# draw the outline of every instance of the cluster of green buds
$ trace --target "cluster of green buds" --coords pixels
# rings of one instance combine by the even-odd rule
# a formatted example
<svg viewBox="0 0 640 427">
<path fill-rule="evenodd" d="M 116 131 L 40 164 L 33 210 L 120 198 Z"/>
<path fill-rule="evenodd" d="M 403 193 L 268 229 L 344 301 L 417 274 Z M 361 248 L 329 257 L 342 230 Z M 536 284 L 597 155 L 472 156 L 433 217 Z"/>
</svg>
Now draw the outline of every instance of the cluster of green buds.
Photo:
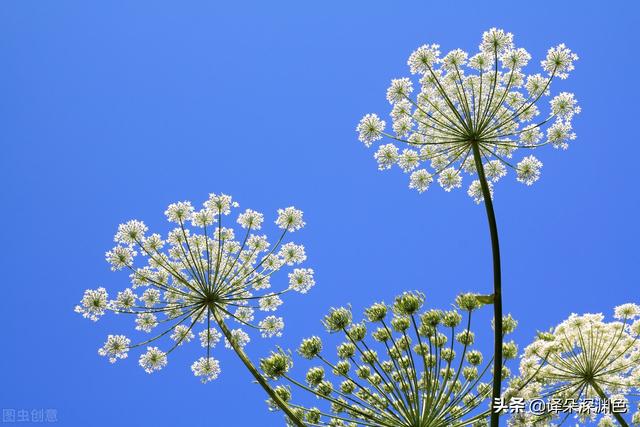
<svg viewBox="0 0 640 427">
<path fill-rule="evenodd" d="M 491 359 L 486 361 L 481 352 L 473 347 L 475 336 L 471 329 L 472 313 L 484 304 L 473 294 L 459 294 L 451 310 L 423 309 L 425 296 L 417 292 L 406 292 L 396 297 L 392 305 L 377 302 L 364 310 L 364 321 L 354 322 L 351 307 L 332 308 L 322 321 L 329 334 L 340 334 L 345 338 L 336 346 L 337 360 L 328 356 L 322 338 L 315 336 L 303 339 L 297 350 L 298 356 L 314 364 L 306 372 L 303 379 L 297 379 L 293 367 L 293 353 L 279 349 L 262 359 L 260 365 L 266 377 L 280 383 L 274 388 L 280 398 L 288 404 L 296 416 L 308 426 L 369 426 L 386 427 L 487 425 L 491 392 Z M 298 389 L 318 398 L 317 408 L 293 402 L 291 389 Z M 517 357 L 517 348 L 514 342 L 505 342 L 504 347 L 505 360 Z M 518 323 L 509 316 L 505 316 L 506 333 L 513 331 Z M 503 376 L 510 375 L 505 366 Z"/>
</svg>

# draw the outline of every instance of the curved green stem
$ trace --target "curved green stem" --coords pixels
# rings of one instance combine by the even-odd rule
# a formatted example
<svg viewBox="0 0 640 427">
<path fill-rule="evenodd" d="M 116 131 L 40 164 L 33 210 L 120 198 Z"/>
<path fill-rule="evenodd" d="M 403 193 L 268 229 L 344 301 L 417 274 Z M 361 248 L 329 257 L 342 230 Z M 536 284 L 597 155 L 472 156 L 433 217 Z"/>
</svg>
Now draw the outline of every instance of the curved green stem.
<svg viewBox="0 0 640 427">
<path fill-rule="evenodd" d="M 493 303 L 494 309 L 494 359 L 492 397 L 492 402 L 500 398 L 501 392 L 501 379 L 503 358 L 502 349 L 503 342 L 502 311 L 501 272 L 499 243 L 497 226 L 489 185 L 484 171 L 480 149 L 477 141 L 472 141 L 471 144 L 476 168 L 481 186 L 486 210 L 490 233 L 492 250 L 494 284 L 493 288 L 494 299 Z M 499 413 L 491 411 L 491 427 L 499 427 Z"/>
<path fill-rule="evenodd" d="M 282 400 L 268 383 L 266 379 L 260 373 L 250 360 L 244 350 L 233 341 L 231 332 L 226 325 L 217 310 L 211 310 L 215 320 L 235 352 L 256 380 L 269 396 L 272 400 L 287 416 L 292 423 L 298 427 L 306 427 L 304 423 L 294 414 L 289 406 Z"/>
<path fill-rule="evenodd" d="M 602 401 L 608 400 L 608 398 L 602 389 L 594 382 L 588 384 L 596 391 L 596 392 Z M 625 427 L 629 427 L 629 426 L 622 416 L 619 413 L 611 411 L 611 413 L 616 419 L 621 426 Z"/>
</svg>

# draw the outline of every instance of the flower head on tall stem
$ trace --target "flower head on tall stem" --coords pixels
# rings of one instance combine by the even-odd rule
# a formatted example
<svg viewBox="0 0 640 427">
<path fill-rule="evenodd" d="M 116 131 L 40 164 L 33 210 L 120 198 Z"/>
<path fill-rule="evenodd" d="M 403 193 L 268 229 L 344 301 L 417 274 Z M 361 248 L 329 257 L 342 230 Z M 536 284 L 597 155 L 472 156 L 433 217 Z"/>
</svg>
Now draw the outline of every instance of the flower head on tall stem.
<svg viewBox="0 0 640 427">
<path fill-rule="evenodd" d="M 542 162 L 528 152 L 546 145 L 564 149 L 576 136 L 570 123 L 580 109 L 573 94 L 562 92 L 551 99 L 547 108 L 541 108 L 541 98 L 550 96 L 553 79 L 566 79 L 578 57 L 563 44 L 550 49 L 541 64 L 544 73 L 525 74 L 525 69 L 531 57 L 524 49 L 515 47 L 512 34 L 493 28 L 483 34 L 478 53 L 472 56 L 458 48 L 442 56 L 439 44 L 424 45 L 411 54 L 408 61 L 410 72 L 419 76 L 416 91 L 410 78 L 393 79 L 387 91 L 387 99 L 391 105 L 391 130 L 387 130 L 387 124 L 375 114 L 366 114 L 356 128 L 360 140 L 368 147 L 385 138 L 374 155 L 380 170 L 390 169 L 397 164 L 403 172 L 410 173 L 409 187 L 423 194 L 435 180 L 447 192 L 463 186 L 463 174 L 476 175 L 467 189 L 467 194 L 478 204 L 484 202 L 490 232 L 492 251 L 494 320 L 494 367 L 492 403 L 500 399 L 501 385 L 500 368 L 503 358 L 503 324 L 501 263 L 497 223 L 493 206 L 494 184 L 512 169 L 520 182 L 530 186 L 539 179 Z M 491 415 L 491 427 L 499 427 L 499 414 L 494 410 Z M 517 163 L 511 159 L 523 152 L 527 154 Z"/>
<path fill-rule="evenodd" d="M 565 407 L 568 402 L 580 406 L 580 420 L 599 421 L 599 426 L 628 425 L 620 413 L 607 408 L 603 411 L 597 411 L 593 401 L 597 400 L 602 404 L 617 401 L 617 405 L 624 406 L 634 403 L 628 400 L 635 396 L 635 407 L 640 387 L 640 306 L 629 303 L 614 308 L 614 321 L 606 321 L 602 314 L 573 315 L 548 332 L 539 332 L 536 339 L 525 348 L 520 364 L 520 375 L 512 380 L 507 395 L 523 397 L 527 399 L 542 398 L 547 400 L 550 406 Z M 571 414 L 560 411 L 551 411 L 543 416 L 527 413 L 510 419 L 510 425 L 516 426 L 549 425 L 560 417 L 566 418 Z M 640 421 L 640 410 L 633 414 L 632 424 L 637 425 Z"/>
<path fill-rule="evenodd" d="M 393 304 L 375 303 L 365 310 L 363 322 L 355 322 L 350 307 L 332 308 L 322 321 L 328 333 L 344 336 L 336 348 L 337 360 L 332 357 L 326 343 L 317 335 L 302 340 L 296 354 L 314 364 L 307 371 L 303 379 L 297 379 L 292 370 L 293 360 L 291 353 L 279 349 L 260 361 L 265 377 L 283 382 L 277 387 L 293 409 L 308 426 L 343 426 L 410 427 L 461 426 L 465 425 L 484 426 L 488 415 L 488 398 L 491 394 L 491 360 L 484 357 L 481 352 L 473 348 L 475 336 L 471 329 L 471 315 L 482 305 L 474 294 L 462 294 L 456 300 L 455 306 L 448 310 L 424 309 L 424 295 L 418 292 L 405 292 L 395 298 Z M 318 398 L 318 407 L 307 407 L 300 403 L 294 403 L 292 389 Z M 518 350 L 513 342 L 504 343 L 507 359 L 515 359 Z M 516 322 L 510 318 L 508 332 L 515 328 Z M 505 366 L 503 375 L 509 375 Z"/>
<path fill-rule="evenodd" d="M 410 174 L 409 187 L 422 193 L 435 181 L 447 192 L 462 186 L 464 173 L 477 174 L 473 145 L 477 144 L 487 179 L 495 183 L 512 169 L 518 181 L 530 185 L 539 179 L 542 163 L 529 152 L 547 145 L 565 150 L 576 136 L 570 123 L 580 109 L 573 94 L 561 91 L 543 108 L 542 99 L 551 95 L 551 84 L 554 80 L 567 78 L 578 56 L 563 44 L 550 48 L 545 59 L 541 61 L 542 73 L 528 74 L 524 71 L 532 57 L 527 51 L 514 45 L 513 35 L 500 29 L 492 28 L 484 33 L 477 54 L 471 55 L 459 48 L 442 55 L 438 44 L 422 45 L 409 56 L 408 63 L 410 72 L 418 77 L 417 82 L 405 77 L 392 80 L 387 92 L 387 99 L 391 105 L 391 128 L 376 114 L 366 114 L 356 128 L 360 139 L 368 148 L 381 139 L 385 139 L 374 154 L 380 170 L 387 170 L 396 165 L 404 172 Z M 478 181 L 472 180 L 467 192 L 477 204 L 483 200 Z M 519 162 L 512 159 L 521 153 L 525 153 Z"/>
<path fill-rule="evenodd" d="M 95 322 L 108 311 L 132 316 L 136 324 L 135 329 L 151 336 L 134 343 L 125 335 L 109 335 L 99 354 L 108 358 L 112 363 L 127 357 L 129 350 L 145 346 L 147 351 L 139 357 L 139 364 L 148 374 L 161 369 L 167 364 L 169 354 L 178 347 L 193 340 L 200 344 L 202 356 L 192 364 L 191 371 L 205 383 L 217 378 L 220 372 L 220 365 L 210 352 L 223 337 L 226 348 L 241 349 L 252 339 L 247 331 L 255 330 L 263 337 L 280 336 L 284 327 L 283 319 L 272 314 L 282 303 L 281 297 L 290 292 L 306 293 L 315 284 L 313 269 L 300 267 L 307 257 L 303 246 L 284 239 L 305 225 L 302 212 L 294 207 L 279 210 L 275 222 L 281 233 L 273 244 L 260 232 L 265 218 L 262 213 L 249 209 L 237 214 L 236 227 L 228 218 L 238 205 L 229 195 L 212 193 L 199 211 L 188 201 L 172 203 L 164 213 L 174 227 L 164 238 L 157 234 L 150 234 L 143 221 L 132 220 L 120 225 L 114 239 L 117 245 L 105 254 L 113 271 L 128 271 L 132 286 L 117 293 L 111 300 L 105 288 L 88 289 L 74 311 Z M 289 270 L 287 284 L 272 291 L 272 280 L 280 270 Z M 238 326 L 230 331 L 226 327 L 227 321 L 234 321 Z M 160 342 L 166 343 L 167 350 L 161 350 Z M 137 263 L 138 258 L 143 258 L 143 262 Z"/>
</svg>

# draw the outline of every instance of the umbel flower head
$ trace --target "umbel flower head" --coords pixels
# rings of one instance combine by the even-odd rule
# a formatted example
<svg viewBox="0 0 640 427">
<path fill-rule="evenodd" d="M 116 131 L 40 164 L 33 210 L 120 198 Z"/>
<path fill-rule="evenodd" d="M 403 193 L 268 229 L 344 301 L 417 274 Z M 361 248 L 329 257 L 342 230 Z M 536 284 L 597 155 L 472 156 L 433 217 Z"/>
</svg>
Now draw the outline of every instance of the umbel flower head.
<svg viewBox="0 0 640 427">
<path fill-rule="evenodd" d="M 542 73 L 527 74 L 525 70 L 531 57 L 525 49 L 515 47 L 512 34 L 493 28 L 483 34 L 478 53 L 471 55 L 459 48 L 442 55 L 438 44 L 422 45 L 409 56 L 408 65 L 411 73 L 417 76 L 417 83 L 408 78 L 393 79 L 387 91 L 387 99 L 391 105 L 391 130 L 377 114 L 366 114 L 357 126 L 358 137 L 367 147 L 384 138 L 374 155 L 380 170 L 387 170 L 396 165 L 404 172 L 410 174 L 409 187 L 423 193 L 435 179 L 446 192 L 463 186 L 463 174 L 476 175 L 480 163 L 488 180 L 495 183 L 512 170 L 519 182 L 530 185 L 539 179 L 542 163 L 529 152 L 546 145 L 565 150 L 576 136 L 572 129 L 572 118 L 581 111 L 574 96 L 567 92 L 560 92 L 543 107 L 542 99 L 551 95 L 551 84 L 556 78 L 565 79 L 573 69 L 577 56 L 563 44 L 550 48 L 545 59 L 541 61 Z M 484 200 L 480 183 L 477 179 L 471 181 L 467 191 L 477 204 Z"/>
<path fill-rule="evenodd" d="M 171 204 L 164 214 L 174 226 L 163 239 L 160 234 L 150 234 L 142 221 L 132 220 L 120 225 L 115 237 L 116 246 L 105 254 L 112 270 L 128 271 L 132 287 L 119 291 L 112 300 L 104 288 L 86 290 L 80 303 L 74 310 L 95 322 L 108 311 L 132 316 L 135 321 L 135 330 L 152 336 L 134 344 L 125 335 L 109 335 L 99 354 L 113 362 L 126 358 L 130 349 L 146 346 L 146 352 L 139 357 L 139 365 L 148 373 L 162 369 L 167 363 L 167 355 L 178 347 L 193 340 L 201 347 L 203 355 L 191 365 L 192 372 L 204 382 L 215 379 L 220 373 L 219 362 L 211 356 L 211 351 L 224 335 L 226 348 L 241 348 L 250 341 L 249 330 L 256 330 L 264 337 L 280 336 L 284 326 L 284 319 L 273 314 L 282 303 L 281 296 L 292 291 L 306 294 L 315 283 L 312 269 L 297 267 L 307 259 L 303 245 L 284 241 L 287 235 L 305 226 L 302 212 L 292 207 L 279 209 L 275 223 L 281 232 L 275 243 L 270 243 L 266 235 L 260 233 L 264 220 L 264 214 L 248 209 L 236 216 L 237 228 L 228 218 L 238 206 L 231 196 L 212 194 L 199 211 L 188 201 Z M 288 284 L 276 290 L 271 289 L 272 276 L 280 270 L 288 270 Z M 168 340 L 166 351 L 149 344 Z M 239 327 L 230 331 L 226 326 L 227 319 L 235 321 Z M 138 257 L 144 260 L 137 264 Z"/>
<path fill-rule="evenodd" d="M 620 413 L 620 408 L 627 406 L 631 412 L 634 408 L 628 399 L 635 396 L 635 409 L 638 408 L 637 396 L 640 389 L 640 320 L 640 306 L 633 304 L 624 304 L 615 308 L 614 321 L 605 321 L 603 314 L 573 315 L 548 332 L 539 332 L 535 341 L 525 348 L 520 365 L 520 375 L 512 380 L 506 395 L 510 397 L 523 397 L 527 399 L 543 398 L 547 400 L 547 406 L 561 409 L 541 415 L 524 413 L 510 419 L 510 426 L 542 426 L 555 425 L 559 416 L 565 419 L 572 413 L 561 410 L 569 404 L 573 405 L 581 420 L 599 421 L 598 426 L 628 425 Z M 631 418 L 634 425 L 640 425 L 640 411 L 636 411 Z M 615 412 L 606 402 L 619 408 Z M 600 411 L 596 403 L 602 406 Z"/>
<path fill-rule="evenodd" d="M 406 292 L 396 297 L 392 306 L 377 302 L 365 310 L 363 322 L 355 323 L 350 307 L 332 308 L 322 322 L 329 333 L 344 336 L 335 349 L 337 359 L 329 354 L 333 352 L 319 336 L 304 338 L 297 350 L 299 356 L 313 364 L 307 371 L 303 379 L 297 379 L 292 372 L 293 360 L 291 354 L 280 350 L 261 360 L 261 367 L 266 377 L 283 382 L 276 387 L 282 399 L 287 401 L 294 412 L 310 426 L 366 426 L 389 427 L 486 425 L 488 398 L 491 394 L 490 373 L 491 360 L 486 360 L 480 351 L 474 349 L 474 333 L 470 330 L 472 313 L 482 305 L 474 294 L 462 294 L 456 300 L 455 307 L 449 310 L 424 309 L 424 295 L 417 292 Z M 318 398 L 318 407 L 309 407 L 292 402 L 292 388 Z M 513 342 L 504 343 L 505 355 L 510 359 L 516 358 L 517 348 Z M 516 327 L 516 323 L 510 316 L 505 331 L 510 332 Z"/>
</svg>

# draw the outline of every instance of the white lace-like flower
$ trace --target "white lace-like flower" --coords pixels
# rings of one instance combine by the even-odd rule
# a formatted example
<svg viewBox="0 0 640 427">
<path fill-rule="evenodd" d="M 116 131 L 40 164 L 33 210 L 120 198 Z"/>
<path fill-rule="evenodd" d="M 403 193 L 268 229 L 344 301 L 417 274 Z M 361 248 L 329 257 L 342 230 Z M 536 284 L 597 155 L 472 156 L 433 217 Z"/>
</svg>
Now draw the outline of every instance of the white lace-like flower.
<svg viewBox="0 0 640 427">
<path fill-rule="evenodd" d="M 191 217 L 191 223 L 193 227 L 206 227 L 210 226 L 215 222 L 213 217 L 210 211 L 205 208 L 195 212 L 193 214 Z"/>
<path fill-rule="evenodd" d="M 207 348 L 212 348 L 218 343 L 222 336 L 220 332 L 213 328 L 209 328 L 204 330 L 199 333 L 199 337 L 202 347 Z"/>
<path fill-rule="evenodd" d="M 416 171 L 411 174 L 409 188 L 415 189 L 420 193 L 426 191 L 433 180 L 432 176 L 426 169 L 421 169 Z"/>
<path fill-rule="evenodd" d="M 442 171 L 438 180 L 443 189 L 448 192 L 455 188 L 461 187 L 462 183 L 462 178 L 458 170 L 454 168 L 450 167 Z"/>
<path fill-rule="evenodd" d="M 631 303 L 615 307 L 614 321 L 607 322 L 602 314 L 573 315 L 548 332 L 539 332 L 535 341 L 525 348 L 520 364 L 520 376 L 512 380 L 506 393 L 510 397 L 522 397 L 526 399 L 543 398 L 560 406 L 569 401 L 590 406 L 590 410 L 578 415 L 582 422 L 589 421 L 594 422 L 601 416 L 600 425 L 609 425 L 610 417 L 593 410 L 593 405 L 587 405 L 590 399 L 617 401 L 622 404 L 628 404 L 627 398 L 633 398 L 637 408 L 640 388 L 640 321 L 636 320 L 640 315 L 640 306 Z M 550 425 L 563 413 L 549 413 L 547 417 L 531 414 L 511 418 L 509 424 L 513 426 Z M 624 414 L 615 413 L 609 414 L 619 420 Z M 640 411 L 632 416 L 637 419 L 640 415 Z M 616 421 L 616 425 L 623 423 Z"/>
<path fill-rule="evenodd" d="M 105 256 L 107 261 L 111 264 L 112 271 L 120 270 L 132 264 L 134 257 L 138 254 L 130 247 L 116 246 L 111 250 L 106 252 Z"/>
<path fill-rule="evenodd" d="M 158 325 L 158 323 L 156 315 L 152 313 L 147 312 L 138 314 L 135 321 L 136 325 L 135 329 L 149 333 L 154 328 Z"/>
<path fill-rule="evenodd" d="M 240 214 L 238 218 L 238 223 L 244 228 L 253 228 L 254 230 L 258 230 L 261 228 L 264 218 L 263 214 L 250 209 L 247 209 L 244 213 Z"/>
<path fill-rule="evenodd" d="M 307 258 L 305 251 L 304 246 L 290 242 L 283 245 L 280 250 L 278 255 L 282 259 L 284 263 L 290 266 L 304 262 Z"/>
<path fill-rule="evenodd" d="M 379 170 L 387 170 L 397 165 L 404 173 L 410 173 L 409 187 L 423 193 L 435 178 L 446 192 L 462 186 L 462 176 L 458 173 L 463 169 L 482 180 L 482 171 L 488 181 L 497 182 L 511 167 L 517 171 L 517 180 L 529 186 L 539 179 L 541 163 L 535 163 L 527 152 L 547 145 L 565 150 L 576 137 L 571 122 L 580 110 L 574 95 L 563 91 L 550 100 L 544 116 L 542 99 L 551 93 L 551 83 L 558 78 L 565 79 L 573 69 L 577 56 L 562 44 L 550 49 L 541 66 L 547 75 L 525 73 L 532 56 L 524 49 L 514 46 L 513 35 L 500 29 L 493 28 L 483 34 L 480 51 L 472 56 L 460 49 L 454 49 L 441 57 L 439 45 L 423 45 L 411 54 L 408 61 L 410 72 L 419 76 L 419 90 L 410 78 L 393 79 L 387 91 L 387 99 L 391 104 L 391 131 L 386 131 L 387 124 L 375 114 L 366 114 L 357 127 L 359 138 L 367 147 L 384 138 L 391 141 L 380 143 L 374 155 Z M 509 159 L 522 153 L 527 162 L 512 163 Z M 481 200 L 476 191 L 467 191 L 474 201 Z M 472 183 L 468 190 L 476 190 L 478 186 Z M 483 164 L 483 170 L 477 171 L 476 164 Z"/>
<path fill-rule="evenodd" d="M 147 347 L 147 352 L 141 355 L 139 359 L 139 364 L 146 372 L 150 374 L 161 369 L 167 365 L 167 357 L 166 353 L 162 351 L 157 347 Z"/>
<path fill-rule="evenodd" d="M 491 160 L 484 165 L 484 168 L 487 179 L 493 182 L 496 182 L 507 174 L 507 170 L 504 164 L 498 160 Z"/>
<path fill-rule="evenodd" d="M 540 170 L 543 164 L 537 159 L 532 155 L 525 158 L 517 164 L 516 173 L 517 171 L 517 180 L 527 185 L 531 185 L 540 178 Z"/>
<path fill-rule="evenodd" d="M 575 114 L 580 114 L 581 108 L 577 105 L 577 101 L 572 93 L 562 92 L 551 100 L 550 103 L 552 113 L 563 119 L 571 120 Z"/>
<path fill-rule="evenodd" d="M 440 53 L 439 48 L 440 46 L 436 44 L 424 45 L 420 47 L 409 56 L 408 63 L 412 74 L 418 73 L 423 74 L 427 73 L 434 63 L 439 62 Z"/>
<path fill-rule="evenodd" d="M 184 223 L 190 220 L 194 211 L 194 209 L 190 202 L 186 201 L 184 202 L 180 202 L 174 203 L 169 206 L 165 212 L 165 215 L 170 222 L 180 223 Z M 137 220 L 133 220 L 134 223 Z"/>
<path fill-rule="evenodd" d="M 84 318 L 87 318 L 93 321 L 97 321 L 104 314 L 108 307 L 108 294 L 105 288 L 101 287 L 95 290 L 86 290 L 80 304 L 75 307 L 74 311 L 82 314 Z"/>
<path fill-rule="evenodd" d="M 114 239 L 117 245 L 105 255 L 113 270 L 127 270 L 132 286 L 116 293 L 116 297 L 111 301 L 105 288 L 86 290 L 75 311 L 95 322 L 108 311 L 132 316 L 137 330 L 151 335 L 133 344 L 124 335 L 109 335 L 99 353 L 113 362 L 126 357 L 130 349 L 149 344 L 147 352 L 140 357 L 139 363 L 148 372 L 159 370 L 167 364 L 167 356 L 177 348 L 194 340 L 197 332 L 204 356 L 191 366 L 195 374 L 206 382 L 216 378 L 219 373 L 215 363 L 207 364 L 212 358 L 210 353 L 224 335 L 228 347 L 228 335 L 237 344 L 236 353 L 250 341 L 250 334 L 239 328 L 230 332 L 226 322 L 234 321 L 247 330 L 257 330 L 264 338 L 282 336 L 283 319 L 264 312 L 275 312 L 283 302 L 283 295 L 293 291 L 305 293 L 315 285 L 312 268 L 291 268 L 308 260 L 304 246 L 287 240 L 288 234 L 305 226 L 302 211 L 292 207 L 278 210 L 275 225 L 269 226 L 280 234 L 272 245 L 265 234 L 256 234 L 265 224 L 263 214 L 250 209 L 240 212 L 234 222 L 227 218 L 238 205 L 230 195 L 211 193 L 201 209 L 196 211 L 189 201 L 170 204 L 164 215 L 174 226 L 164 238 L 158 233 L 150 233 L 144 222 L 132 220 L 120 225 Z"/>
<path fill-rule="evenodd" d="M 211 193 L 207 202 L 205 202 L 204 207 L 207 209 L 217 218 L 221 216 L 230 214 L 232 208 L 236 208 L 240 205 L 233 200 L 232 196 L 224 194 L 219 194 Z"/>
<path fill-rule="evenodd" d="M 135 307 L 137 296 L 129 287 L 123 291 L 118 293 L 116 299 L 112 304 L 112 310 L 116 312 L 120 311 L 129 312 Z"/>
<path fill-rule="evenodd" d="M 302 211 L 298 210 L 293 207 L 289 207 L 284 209 L 278 209 L 278 217 L 275 223 L 281 228 L 290 231 L 295 231 L 301 229 L 306 223 L 304 222 L 302 217 L 303 215 Z"/>
<path fill-rule="evenodd" d="M 270 338 L 275 336 L 279 337 L 282 336 L 282 331 L 284 328 L 284 320 L 280 317 L 272 316 L 268 316 L 260 322 L 259 327 L 262 333 L 262 337 L 266 338 Z"/>
<path fill-rule="evenodd" d="M 414 150 L 408 149 L 404 149 L 402 153 L 398 159 L 398 164 L 404 172 L 408 172 L 412 171 L 418 167 L 420 159 L 418 152 Z"/>
<path fill-rule="evenodd" d="M 387 99 L 391 104 L 405 99 L 411 94 L 413 90 L 413 86 L 411 80 L 407 78 L 402 78 L 398 79 L 393 79 L 390 86 L 387 91 Z"/>
<path fill-rule="evenodd" d="M 382 138 L 382 133 L 386 125 L 384 121 L 379 119 L 379 117 L 375 114 L 368 114 L 361 120 L 356 129 L 359 134 L 359 140 L 364 143 L 367 147 L 371 146 L 373 142 Z"/>
<path fill-rule="evenodd" d="M 636 304 L 631 303 L 627 303 L 622 305 L 615 307 L 614 312 L 614 318 L 619 320 L 630 319 L 634 319 L 640 316 L 640 306 Z"/>
<path fill-rule="evenodd" d="M 265 311 L 274 311 L 283 303 L 281 298 L 277 295 L 268 295 L 264 297 L 259 299 L 259 304 L 260 310 Z"/>
<path fill-rule="evenodd" d="M 182 324 L 175 327 L 171 335 L 171 339 L 178 343 L 178 345 L 182 345 L 182 344 L 190 342 L 195 336 L 189 327 Z"/>
<path fill-rule="evenodd" d="M 484 201 L 484 196 L 481 187 L 481 182 L 478 180 L 474 180 L 471 184 L 468 189 L 468 195 L 473 199 L 476 204 L 479 204 Z M 491 182 L 488 182 L 489 189 L 492 199 L 493 197 L 493 186 Z"/>
<path fill-rule="evenodd" d="M 242 306 L 244 307 L 238 307 L 234 313 L 234 316 L 237 321 L 241 323 L 249 323 L 253 321 L 255 317 L 254 314 L 254 309 L 250 307 Z"/>
<path fill-rule="evenodd" d="M 482 41 L 479 48 L 482 52 L 500 54 L 506 50 L 513 48 L 513 35 L 501 29 L 492 28 L 484 33 L 483 32 Z"/>
<path fill-rule="evenodd" d="M 133 244 L 137 240 L 144 240 L 144 235 L 148 229 L 145 224 L 141 221 L 133 220 L 119 226 L 118 231 L 114 237 L 114 241 L 118 243 L 129 244 Z"/>
<path fill-rule="evenodd" d="M 549 49 L 546 58 L 541 63 L 542 68 L 550 75 L 556 75 L 562 79 L 566 79 L 568 76 L 568 72 L 574 70 L 573 62 L 578 60 L 578 56 L 565 46 L 564 44 L 561 44 L 556 47 Z"/>
<path fill-rule="evenodd" d="M 102 348 L 98 350 L 99 355 L 104 356 L 109 358 L 110 363 L 115 363 L 119 359 L 124 359 L 128 357 L 128 352 L 130 343 L 130 339 L 123 335 L 108 335 L 107 340 Z"/>
<path fill-rule="evenodd" d="M 159 289 L 150 288 L 145 290 L 140 298 L 140 300 L 144 303 L 145 307 L 149 308 L 161 303 L 161 295 Z"/>
<path fill-rule="evenodd" d="M 218 377 L 221 371 L 219 361 L 211 357 L 208 358 L 202 357 L 196 361 L 192 364 L 191 369 L 196 377 L 201 377 L 201 381 L 204 383 L 214 380 Z"/>
<path fill-rule="evenodd" d="M 395 145 L 391 144 L 387 144 L 385 145 L 381 145 L 378 150 L 374 155 L 374 157 L 378 163 L 378 170 L 385 170 L 389 169 L 397 162 L 398 158 L 398 149 Z"/>
<path fill-rule="evenodd" d="M 527 65 L 527 64 L 531 58 L 531 56 L 526 50 L 521 48 L 511 49 L 502 53 L 500 59 L 504 68 L 511 70 L 515 69 L 516 70 L 520 69 Z"/>
<path fill-rule="evenodd" d="M 225 348 L 229 349 L 233 348 L 232 343 L 241 348 L 250 342 L 250 338 L 247 333 L 240 329 L 231 330 L 231 342 L 225 337 Z"/>
<path fill-rule="evenodd" d="M 315 281 L 313 277 L 313 269 L 309 268 L 296 268 L 293 272 L 289 274 L 289 279 L 290 289 L 292 289 L 303 294 L 307 293 L 315 284 Z"/>
</svg>

